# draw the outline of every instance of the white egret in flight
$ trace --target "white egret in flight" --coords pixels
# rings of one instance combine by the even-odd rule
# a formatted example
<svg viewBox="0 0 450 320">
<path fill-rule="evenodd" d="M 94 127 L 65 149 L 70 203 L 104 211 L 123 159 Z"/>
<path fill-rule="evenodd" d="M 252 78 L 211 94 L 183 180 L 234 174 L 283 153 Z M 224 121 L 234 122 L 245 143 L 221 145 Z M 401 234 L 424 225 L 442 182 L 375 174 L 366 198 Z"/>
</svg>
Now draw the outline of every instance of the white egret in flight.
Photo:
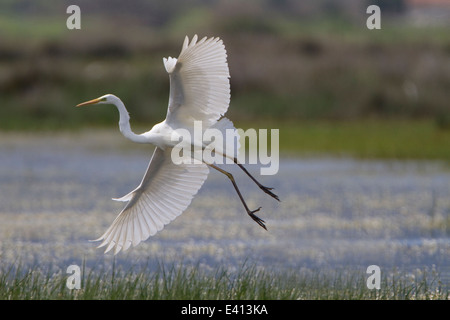
<svg viewBox="0 0 450 320">
<path fill-rule="evenodd" d="M 200 162 L 174 164 L 171 158 L 171 151 L 176 143 L 171 138 L 173 131 L 181 128 L 192 131 L 195 121 L 202 121 L 204 128 L 214 127 L 220 129 L 234 128 L 231 122 L 225 118 L 220 119 L 228 109 L 230 98 L 229 72 L 225 47 L 219 38 L 203 38 L 199 42 L 196 34 L 191 41 L 186 37 L 178 59 L 170 57 L 162 59 L 170 80 L 170 91 L 167 115 L 165 120 L 153 126 L 150 131 L 136 135 L 130 128 L 129 115 L 122 101 L 112 94 L 107 94 L 95 99 L 77 105 L 77 107 L 95 104 L 114 104 L 120 113 L 119 127 L 124 136 L 133 142 L 152 144 L 156 147 L 145 174 L 139 186 L 128 194 L 116 200 L 127 202 L 124 208 L 103 235 L 95 241 L 102 241 L 99 247 L 107 246 L 105 253 L 113 249 L 115 254 L 138 244 L 159 231 L 183 212 L 187 207 L 206 179 L 209 172 L 208 166 L 226 175 L 231 181 L 248 215 L 262 227 L 266 229 L 264 221 L 254 214 L 262 208 L 250 211 L 232 175 L 212 163 Z M 271 192 L 272 188 L 268 188 L 260 184 L 233 156 L 232 160 L 265 192 L 279 201 L 278 196 Z"/>
</svg>

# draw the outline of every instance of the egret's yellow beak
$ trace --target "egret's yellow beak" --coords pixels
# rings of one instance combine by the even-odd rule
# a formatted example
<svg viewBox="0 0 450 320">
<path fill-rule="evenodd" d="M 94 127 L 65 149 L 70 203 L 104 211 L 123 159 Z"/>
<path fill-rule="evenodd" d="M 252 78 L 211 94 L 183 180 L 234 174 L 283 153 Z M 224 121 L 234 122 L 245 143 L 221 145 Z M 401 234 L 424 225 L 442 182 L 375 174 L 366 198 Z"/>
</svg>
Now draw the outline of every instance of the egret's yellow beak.
<svg viewBox="0 0 450 320">
<path fill-rule="evenodd" d="M 101 98 L 98 98 L 94 99 L 81 103 L 75 106 L 78 107 L 89 105 L 96 104 L 103 100 Z"/>
</svg>

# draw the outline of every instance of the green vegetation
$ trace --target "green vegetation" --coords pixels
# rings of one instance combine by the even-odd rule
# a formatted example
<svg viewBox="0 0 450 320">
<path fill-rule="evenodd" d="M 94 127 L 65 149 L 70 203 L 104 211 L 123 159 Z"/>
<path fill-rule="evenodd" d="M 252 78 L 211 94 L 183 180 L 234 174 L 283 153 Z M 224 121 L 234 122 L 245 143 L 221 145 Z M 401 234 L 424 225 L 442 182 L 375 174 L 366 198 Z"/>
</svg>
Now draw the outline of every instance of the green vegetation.
<svg viewBox="0 0 450 320">
<path fill-rule="evenodd" d="M 373 119 L 371 120 L 363 120 L 332 122 L 328 121 L 313 121 L 295 123 L 291 122 L 277 123 L 269 122 L 257 124 L 261 128 L 280 128 L 280 150 L 286 153 L 298 154 L 315 156 L 319 155 L 352 156 L 350 157 L 389 159 L 427 159 L 442 160 L 450 162 L 450 130 L 443 130 L 438 128 L 432 120 L 387 120 Z"/>
<path fill-rule="evenodd" d="M 259 270 L 253 266 L 245 265 L 233 272 L 220 268 L 207 272 L 201 271 L 199 267 L 174 266 L 168 267 L 161 265 L 157 271 L 151 272 L 147 270 L 115 270 L 108 272 L 90 271 L 82 270 L 81 290 L 69 290 L 66 285 L 68 274 L 56 274 L 44 273 L 39 268 L 12 271 L 12 269 L 0 271 L 0 299 L 36 299 L 40 300 L 49 299 L 128 299 L 177 300 L 188 299 L 199 300 L 203 299 L 280 300 L 305 299 L 309 300 L 322 299 L 441 299 L 445 300 L 449 298 L 448 289 L 442 288 L 437 274 L 433 272 L 418 271 L 406 274 L 394 271 L 389 274 L 382 275 L 380 290 L 369 290 L 366 285 L 367 274 L 362 272 L 334 271 L 327 274 L 316 271 L 298 271 L 278 272 Z"/>
<path fill-rule="evenodd" d="M 132 125 L 147 129 L 165 117 L 169 91 L 168 78 L 162 63 L 162 57 L 178 55 L 185 34 L 217 35 L 225 40 L 231 75 L 232 100 L 228 115 L 236 124 L 244 123 L 246 127 L 265 127 L 280 128 L 280 143 L 282 151 L 306 154 L 326 154 L 389 158 L 450 159 L 450 110 L 448 106 L 450 82 L 448 27 L 418 27 L 383 18 L 383 30 L 370 31 L 365 28 L 365 15 L 351 19 L 346 13 L 360 10 L 323 2 L 305 8 L 289 2 L 253 1 L 243 6 L 232 1 L 218 1 L 213 5 L 203 1 L 194 1 L 197 5 L 183 5 L 173 1 L 155 4 L 140 1 L 135 7 L 118 3 L 93 6 L 81 0 L 83 17 L 81 30 L 69 31 L 65 26 L 64 3 L 55 6 L 51 1 L 34 2 L 23 0 L 17 8 L 12 0 L 1 4 L 0 34 L 2 38 L 0 45 L 0 131 L 45 130 L 70 130 L 88 127 L 112 127 L 117 125 L 117 112 L 107 107 L 93 107 L 80 110 L 72 106 L 107 93 L 114 93 L 124 101 L 131 114 Z M 398 14 L 405 10 L 404 2 L 396 1 L 403 4 L 394 10 Z"/>
<path fill-rule="evenodd" d="M 177 0 L 121 2 L 79 0 L 82 11 L 82 29 L 70 31 L 66 27 L 66 2 L 22 0 L 8 0 L 0 2 L 0 134 L 5 136 L 19 132 L 68 132 L 96 128 L 116 128 L 118 119 L 117 111 L 105 106 L 76 109 L 76 104 L 110 92 L 119 96 L 130 111 L 132 125 L 138 133 L 146 130 L 165 117 L 169 91 L 169 80 L 162 63 L 162 57 L 177 56 L 185 35 L 220 36 L 226 45 L 231 76 L 232 99 L 228 115 L 238 128 L 279 128 L 281 153 L 309 156 L 323 155 L 374 158 L 450 160 L 450 63 L 450 43 L 447 26 L 417 27 L 383 17 L 383 30 L 370 31 L 365 28 L 365 10 L 349 8 L 348 12 L 332 1 L 311 1 L 305 5 L 298 1 L 234 1 L 224 0 L 214 1 L 198 0 L 183 2 Z M 55 274 L 36 267 L 29 269 L 0 265 L 0 299 L 449 299 L 448 288 L 441 288 L 438 274 L 422 272 L 420 276 L 395 272 L 383 274 L 381 290 L 368 290 L 365 285 L 366 273 L 341 270 L 329 273 L 261 270 L 252 266 L 244 266 L 235 271 L 220 268 L 206 273 L 197 267 L 162 266 L 157 270 L 82 270 L 82 290 L 69 290 L 66 286 L 67 274 L 60 270 Z"/>
</svg>

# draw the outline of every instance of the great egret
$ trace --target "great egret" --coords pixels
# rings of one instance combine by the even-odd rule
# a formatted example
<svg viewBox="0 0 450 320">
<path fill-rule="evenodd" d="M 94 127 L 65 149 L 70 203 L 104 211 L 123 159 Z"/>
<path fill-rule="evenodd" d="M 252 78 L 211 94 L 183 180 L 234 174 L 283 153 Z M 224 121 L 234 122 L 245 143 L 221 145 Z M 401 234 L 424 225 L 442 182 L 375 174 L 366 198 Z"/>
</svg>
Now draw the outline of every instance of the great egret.
<svg viewBox="0 0 450 320">
<path fill-rule="evenodd" d="M 254 214 L 262 208 L 250 211 L 231 174 L 209 162 L 174 164 L 171 158 L 171 151 L 174 146 L 171 136 L 174 130 L 182 128 L 192 130 L 195 121 L 201 121 L 205 128 L 215 127 L 221 129 L 234 128 L 232 122 L 225 118 L 220 119 L 228 109 L 230 98 L 229 74 L 226 51 L 222 41 L 218 38 L 203 38 L 199 42 L 196 34 L 190 42 L 186 35 L 179 58 L 162 58 L 170 79 L 170 91 L 167 115 L 165 120 L 153 126 L 150 131 L 136 135 L 130 128 L 129 115 L 122 101 L 111 93 L 77 105 L 77 107 L 96 104 L 112 104 L 116 106 L 120 115 L 119 125 L 121 133 L 131 141 L 152 144 L 156 147 L 145 174 L 139 186 L 128 194 L 116 200 L 128 202 L 124 208 L 103 235 L 95 241 L 103 241 L 98 247 L 107 246 L 105 253 L 114 248 L 114 254 L 138 244 L 162 229 L 185 210 L 206 179 L 209 172 L 208 166 L 226 175 L 231 181 L 248 215 L 266 230 L 265 222 Z M 279 201 L 278 196 L 261 184 L 233 157 L 233 161 L 265 192 Z"/>
</svg>

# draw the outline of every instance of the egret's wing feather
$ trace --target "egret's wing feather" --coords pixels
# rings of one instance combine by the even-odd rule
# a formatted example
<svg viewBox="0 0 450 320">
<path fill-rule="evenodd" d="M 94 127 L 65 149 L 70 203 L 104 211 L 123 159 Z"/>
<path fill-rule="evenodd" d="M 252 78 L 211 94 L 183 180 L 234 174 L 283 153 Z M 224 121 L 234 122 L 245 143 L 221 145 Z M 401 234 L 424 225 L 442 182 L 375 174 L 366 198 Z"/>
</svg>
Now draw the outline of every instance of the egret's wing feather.
<svg viewBox="0 0 450 320">
<path fill-rule="evenodd" d="M 185 210 L 206 179 L 209 171 L 208 167 L 204 164 L 183 164 L 177 165 L 172 162 L 170 155 L 171 149 L 163 150 L 157 147 L 155 150 L 146 172 L 140 185 L 130 193 L 122 198 L 129 200 L 125 207 L 107 230 L 97 241 L 103 240 L 99 247 L 106 246 L 105 253 L 113 249 L 115 254 L 122 250 L 128 249 L 131 245 L 135 246 L 142 241 L 153 235 L 178 216 Z"/>
<path fill-rule="evenodd" d="M 170 78 L 170 91 L 168 111 L 166 119 L 166 123 L 175 127 L 182 125 L 192 125 L 195 120 L 202 121 L 205 128 L 209 127 L 215 123 L 221 116 L 225 114 L 229 106 L 230 98 L 229 68 L 228 68 L 226 51 L 222 41 L 218 38 L 204 38 L 197 42 L 197 34 L 192 39 L 190 43 L 186 36 L 180 55 L 177 59 L 169 57 L 168 59 L 164 58 L 164 64 Z"/>
</svg>

